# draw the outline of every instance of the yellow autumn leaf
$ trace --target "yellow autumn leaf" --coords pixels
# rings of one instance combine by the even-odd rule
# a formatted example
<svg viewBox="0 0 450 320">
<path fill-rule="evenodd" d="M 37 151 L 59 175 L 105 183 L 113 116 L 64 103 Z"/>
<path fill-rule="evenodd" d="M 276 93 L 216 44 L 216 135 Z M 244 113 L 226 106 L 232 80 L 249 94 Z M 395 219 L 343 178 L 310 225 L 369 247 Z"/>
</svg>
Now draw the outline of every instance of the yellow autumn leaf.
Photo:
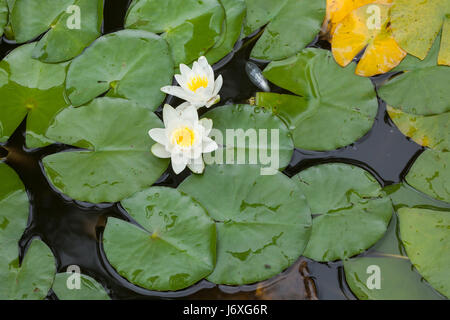
<svg viewBox="0 0 450 320">
<path fill-rule="evenodd" d="M 326 17 L 321 31 L 325 34 L 327 39 L 331 40 L 333 34 L 337 25 L 349 14 L 354 10 L 358 8 L 372 3 L 381 4 L 391 4 L 393 0 L 327 0 Z"/>
<path fill-rule="evenodd" d="M 438 64 L 441 65 L 445 65 L 450 66 L 450 17 L 448 17 L 444 22 L 442 34 L 441 39 L 440 50 L 438 60 Z"/>
<path fill-rule="evenodd" d="M 332 49 L 333 55 L 337 63 L 344 67 L 348 65 L 356 55 L 366 48 L 359 62 L 355 72 L 358 75 L 367 77 L 388 72 L 398 65 L 406 55 L 406 52 L 401 49 L 393 38 L 391 30 L 389 26 L 389 11 L 390 5 L 373 4 L 373 3 L 354 10 L 341 21 L 337 26 L 334 33 L 332 41 Z"/>
</svg>

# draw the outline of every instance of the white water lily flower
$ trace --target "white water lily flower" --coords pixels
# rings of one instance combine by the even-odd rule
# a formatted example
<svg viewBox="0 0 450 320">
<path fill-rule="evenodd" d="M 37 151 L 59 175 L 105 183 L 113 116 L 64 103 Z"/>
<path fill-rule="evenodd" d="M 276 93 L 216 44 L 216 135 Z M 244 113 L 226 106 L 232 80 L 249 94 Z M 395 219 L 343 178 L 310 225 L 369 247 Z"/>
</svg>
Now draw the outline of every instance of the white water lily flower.
<svg viewBox="0 0 450 320">
<path fill-rule="evenodd" d="M 214 81 L 214 72 L 212 68 L 208 63 L 206 58 L 202 56 L 195 63 L 194 61 L 192 70 L 184 64 L 180 64 L 180 69 L 181 75 L 175 75 L 175 78 L 180 86 L 166 86 L 161 89 L 164 93 L 175 96 L 189 102 L 192 105 L 198 109 L 204 106 L 208 108 L 220 101 L 220 97 L 219 93 L 223 84 L 223 79 L 221 75 Z"/>
<path fill-rule="evenodd" d="M 163 119 L 165 128 L 154 128 L 149 131 L 150 137 L 157 142 L 152 148 L 152 153 L 159 158 L 171 158 L 172 167 L 176 175 L 180 173 L 187 167 L 195 173 L 199 174 L 204 171 L 203 153 L 209 153 L 216 150 L 219 146 L 209 137 L 212 127 L 212 120 L 208 119 L 203 119 L 199 120 L 196 107 L 191 105 L 183 104 L 183 108 L 177 110 L 167 104 L 163 107 Z"/>
</svg>

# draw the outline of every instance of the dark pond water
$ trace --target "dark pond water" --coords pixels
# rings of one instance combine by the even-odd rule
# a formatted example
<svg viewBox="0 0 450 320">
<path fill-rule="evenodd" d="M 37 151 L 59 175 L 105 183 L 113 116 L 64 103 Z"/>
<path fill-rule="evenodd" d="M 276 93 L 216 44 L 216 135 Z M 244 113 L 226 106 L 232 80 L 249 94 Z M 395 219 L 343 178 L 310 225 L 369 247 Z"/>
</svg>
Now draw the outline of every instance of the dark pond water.
<svg viewBox="0 0 450 320">
<path fill-rule="evenodd" d="M 107 218 L 112 216 L 129 220 L 123 209 L 117 204 L 106 204 L 96 205 L 74 201 L 53 190 L 44 176 L 40 160 L 47 155 L 69 149 L 69 146 L 55 145 L 40 149 L 28 150 L 24 147 L 26 119 L 11 138 L 4 146 L 0 146 L 0 158 L 6 157 L 6 163 L 16 170 L 26 187 L 31 203 L 31 212 L 29 226 L 22 238 L 20 244 L 22 252 L 32 237 L 41 237 L 52 249 L 57 259 L 59 272 L 64 272 L 69 265 L 79 265 L 83 273 L 92 276 L 105 286 L 113 298 L 124 299 L 148 298 L 249 299 L 271 298 L 276 299 L 355 299 L 346 284 L 341 263 L 319 263 L 303 258 L 282 274 L 260 284 L 239 287 L 219 286 L 203 281 L 183 291 L 168 293 L 153 292 L 136 287 L 120 277 L 108 263 L 105 258 L 99 241 Z M 413 162 L 424 149 L 402 135 L 388 117 L 384 101 L 380 100 L 378 114 L 372 130 L 355 144 L 339 150 L 328 152 L 314 152 L 302 150 L 296 150 L 291 162 L 284 173 L 291 177 L 306 168 L 320 163 L 333 162 L 342 162 L 357 165 L 371 172 L 383 186 L 400 182 Z M 216 65 L 216 72 L 223 75 L 225 83 L 221 92 L 222 104 L 231 103 L 244 103 L 258 91 L 246 75 L 245 68 L 254 40 L 246 39 L 241 43 L 237 44 L 235 52 Z M 122 29 L 125 13 L 130 0 L 105 0 L 104 34 Z M 169 169 L 156 184 L 165 186 L 176 187 L 189 173 L 177 176 Z M 17 46 L 4 40 L 0 45 L 0 59 Z M 329 49 L 327 43 L 315 40 L 311 46 Z M 176 105 L 181 102 L 169 97 L 166 102 Z M 383 77 L 372 79 L 376 89 Z M 271 87 L 273 92 L 284 92 L 279 88 Z M 266 64 L 255 61 L 262 69 Z M 56 296 L 51 292 L 47 298 L 52 299 Z"/>
</svg>

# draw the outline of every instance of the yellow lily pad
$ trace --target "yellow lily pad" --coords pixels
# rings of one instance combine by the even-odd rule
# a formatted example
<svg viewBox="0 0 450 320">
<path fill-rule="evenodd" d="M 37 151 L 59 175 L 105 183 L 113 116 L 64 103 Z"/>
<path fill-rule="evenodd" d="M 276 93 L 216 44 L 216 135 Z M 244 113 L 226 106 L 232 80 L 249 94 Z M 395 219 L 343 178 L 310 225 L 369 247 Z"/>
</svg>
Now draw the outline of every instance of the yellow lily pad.
<svg viewBox="0 0 450 320">
<path fill-rule="evenodd" d="M 355 71 L 356 74 L 362 76 L 372 76 L 388 72 L 398 65 L 406 55 L 406 52 L 401 49 L 394 39 L 390 28 L 389 17 L 389 13 L 390 5 L 374 4 L 370 4 L 361 7 L 353 11 L 342 20 L 337 26 L 332 39 L 332 49 L 333 55 L 337 63 L 344 67 L 348 65 L 359 52 L 366 48 L 365 52 L 361 58 Z"/>
<path fill-rule="evenodd" d="M 403 112 L 401 110 L 388 106 L 388 112 L 390 117 L 402 133 L 409 137 L 417 143 L 423 146 L 439 151 L 450 151 L 450 130 L 449 126 L 450 122 L 450 112 L 448 112 L 436 115 L 425 116 L 412 114 Z"/>
<path fill-rule="evenodd" d="M 326 14 L 326 18 L 323 26 L 322 31 L 326 33 L 326 38 L 331 39 L 338 24 L 349 14 L 354 10 L 358 8 L 372 3 L 381 4 L 388 4 L 392 3 L 392 0 L 327 0 Z"/>
<path fill-rule="evenodd" d="M 391 19 L 393 35 L 401 47 L 410 54 L 415 56 L 423 60 L 427 55 L 434 42 L 450 13 L 450 0 L 396 0 L 393 5 L 391 11 Z M 448 45 L 441 48 L 443 56 L 448 56 Z M 444 40 L 448 35 L 448 30 L 442 38 L 445 44 L 449 40 Z M 448 25 L 447 21 L 445 24 Z"/>
</svg>

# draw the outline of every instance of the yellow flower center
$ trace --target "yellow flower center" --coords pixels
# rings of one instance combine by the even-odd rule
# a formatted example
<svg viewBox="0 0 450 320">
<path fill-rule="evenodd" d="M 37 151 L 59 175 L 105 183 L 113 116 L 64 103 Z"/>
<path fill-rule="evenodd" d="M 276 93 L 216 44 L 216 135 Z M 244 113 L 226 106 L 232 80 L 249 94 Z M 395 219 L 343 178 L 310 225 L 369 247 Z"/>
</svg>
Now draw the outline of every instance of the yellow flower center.
<svg viewBox="0 0 450 320">
<path fill-rule="evenodd" d="M 189 89 L 194 92 L 195 92 L 201 87 L 206 88 L 208 85 L 208 81 L 207 77 L 205 77 L 195 76 L 191 78 L 189 83 L 188 84 Z"/>
<path fill-rule="evenodd" d="M 172 137 L 173 142 L 178 145 L 182 147 L 189 147 L 193 145 L 195 138 L 195 134 L 193 130 L 187 127 L 183 127 L 178 129 L 177 129 L 173 132 Z"/>
</svg>

